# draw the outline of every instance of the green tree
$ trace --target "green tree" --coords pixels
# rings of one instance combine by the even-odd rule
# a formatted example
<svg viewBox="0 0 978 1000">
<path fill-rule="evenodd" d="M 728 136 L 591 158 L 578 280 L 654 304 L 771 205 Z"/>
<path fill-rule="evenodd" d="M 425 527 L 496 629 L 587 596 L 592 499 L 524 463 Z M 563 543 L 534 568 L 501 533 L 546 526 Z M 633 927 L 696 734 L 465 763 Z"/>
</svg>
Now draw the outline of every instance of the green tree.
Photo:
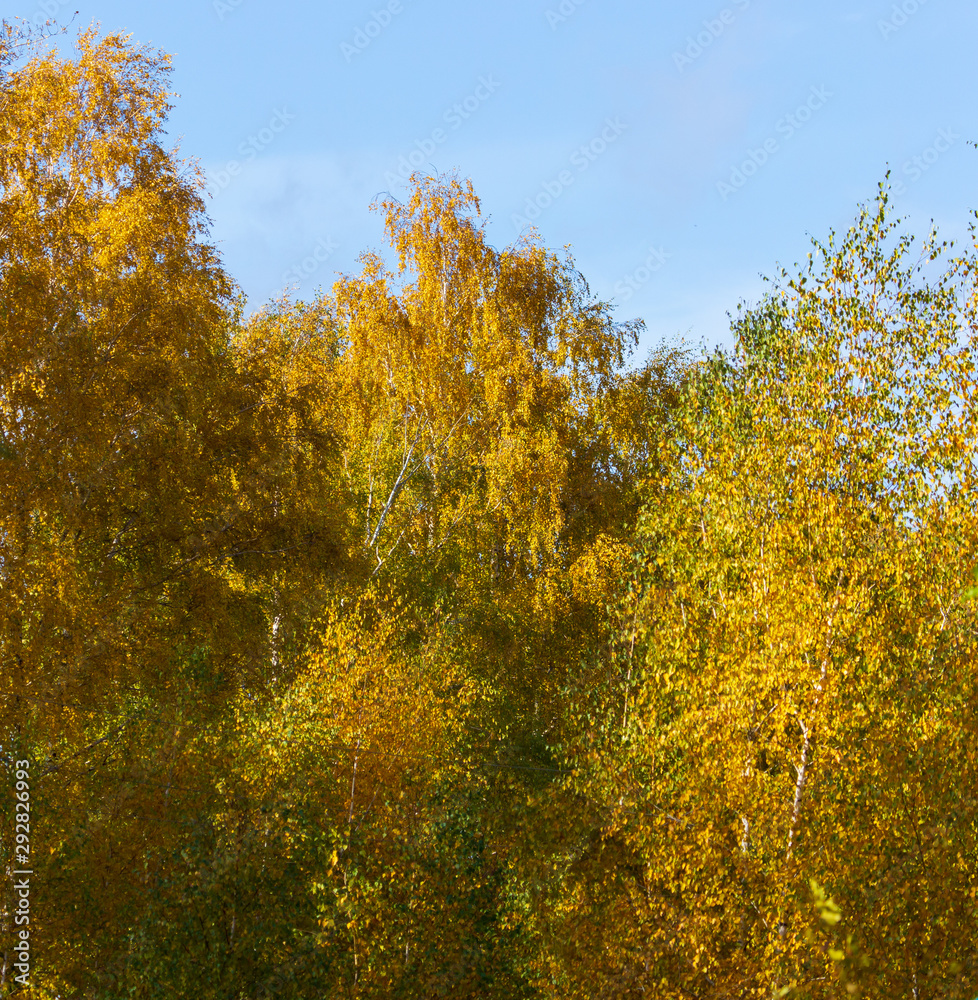
<svg viewBox="0 0 978 1000">
<path fill-rule="evenodd" d="M 961 581 L 974 558 L 975 257 L 959 255 L 935 278 L 922 273 L 921 262 L 936 264 L 948 248 L 931 237 L 915 260 L 910 238 L 896 235 L 883 188 L 875 208 L 866 208 L 841 242 L 819 245 L 796 278 L 782 271 L 769 296 L 736 319 L 737 351 L 710 358 L 693 381 L 669 443 L 668 473 L 639 523 L 633 572 L 619 607 L 619 637 L 590 689 L 576 691 L 581 729 L 571 784 L 588 804 L 597 821 L 554 887 L 557 943 L 576 929 L 570 995 L 593 996 L 599 978 L 608 994 L 836 996 L 840 976 L 869 995 L 970 998 L 974 983 L 975 883 L 969 861 L 976 849 L 974 722 L 975 613 L 961 601 Z M 842 919 L 828 937 L 813 905 L 812 880 L 832 894 Z"/>
</svg>

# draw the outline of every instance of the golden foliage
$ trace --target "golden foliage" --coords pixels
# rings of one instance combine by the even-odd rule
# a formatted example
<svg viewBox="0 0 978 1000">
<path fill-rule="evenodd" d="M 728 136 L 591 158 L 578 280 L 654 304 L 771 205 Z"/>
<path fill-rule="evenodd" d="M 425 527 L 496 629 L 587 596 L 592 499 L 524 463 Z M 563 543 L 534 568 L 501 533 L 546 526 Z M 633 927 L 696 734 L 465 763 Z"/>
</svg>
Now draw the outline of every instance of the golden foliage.
<svg viewBox="0 0 978 1000">
<path fill-rule="evenodd" d="M 276 301 L 249 317 L 210 244 L 195 170 L 162 146 L 168 58 L 118 37 L 83 32 L 69 61 L 5 24 L 0 36 L 0 759 L 32 760 L 35 961 L 28 995 L 47 998 L 282 997 L 900 997 L 970 999 L 976 977 L 975 614 L 966 586 L 974 571 L 976 257 L 928 240 L 918 262 L 887 220 L 886 189 L 839 243 L 820 244 L 799 276 L 781 273 L 768 297 L 736 319 L 737 349 L 694 363 L 686 351 L 663 347 L 637 368 L 624 367 L 642 324 L 615 322 L 572 265 L 530 238 L 500 251 L 489 245 L 471 184 L 415 174 L 408 201 L 379 204 L 396 261 L 391 272 L 377 253 L 311 302 Z M 10 954 L 11 901 L 2 899 L 0 938 Z"/>
</svg>

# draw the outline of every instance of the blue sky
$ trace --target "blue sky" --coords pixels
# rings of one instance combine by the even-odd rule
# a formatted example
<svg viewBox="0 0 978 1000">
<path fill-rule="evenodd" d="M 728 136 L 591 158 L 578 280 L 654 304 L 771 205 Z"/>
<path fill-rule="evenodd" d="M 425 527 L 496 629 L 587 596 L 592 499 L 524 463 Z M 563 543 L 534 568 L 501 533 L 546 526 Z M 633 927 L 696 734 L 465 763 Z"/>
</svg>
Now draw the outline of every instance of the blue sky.
<svg viewBox="0 0 978 1000">
<path fill-rule="evenodd" d="M 923 235 L 933 218 L 944 235 L 961 238 L 978 203 L 978 113 L 974 41 L 978 34 L 978 5 L 962 0 L 878 0 L 800 4 L 759 0 L 689 0 L 682 4 L 629 0 L 395 0 L 275 3 L 270 0 L 172 0 L 154 4 L 101 0 L 0 0 L 3 17 L 74 19 L 74 27 L 99 21 L 103 32 L 124 31 L 173 55 L 176 99 L 168 130 L 184 155 L 197 158 L 209 177 L 212 236 L 253 310 L 292 283 L 305 299 L 340 273 L 358 272 L 361 251 L 385 249 L 381 218 L 368 205 L 384 192 L 403 197 L 408 167 L 470 176 L 482 201 L 490 243 L 505 247 L 530 223 L 552 249 L 568 246 L 596 295 L 614 301 L 618 319 L 643 318 L 647 325 L 643 348 L 681 337 L 694 344 L 731 344 L 727 313 L 762 294 L 762 275 L 805 258 L 810 239 L 847 226 L 889 167 L 899 187 L 894 200 L 909 229 Z"/>
</svg>

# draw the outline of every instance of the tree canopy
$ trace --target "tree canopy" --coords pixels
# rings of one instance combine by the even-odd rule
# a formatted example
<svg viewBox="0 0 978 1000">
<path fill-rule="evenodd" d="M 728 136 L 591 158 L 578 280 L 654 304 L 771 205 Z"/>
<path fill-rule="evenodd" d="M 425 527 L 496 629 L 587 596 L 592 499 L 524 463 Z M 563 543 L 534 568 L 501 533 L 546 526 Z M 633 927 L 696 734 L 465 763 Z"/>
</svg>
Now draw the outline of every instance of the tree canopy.
<svg viewBox="0 0 978 1000">
<path fill-rule="evenodd" d="M 119 36 L 82 32 L 70 59 L 4 22 L 0 49 L 0 757 L 11 776 L 0 804 L 6 888 L 0 902 L 0 996 L 126 1000 L 286 997 L 690 998 L 855 996 L 971 1000 L 978 989 L 975 624 L 975 384 L 978 242 L 961 251 L 930 234 L 919 249 L 891 217 L 886 183 L 843 237 L 829 236 L 796 273 L 780 269 L 760 303 L 737 310 L 734 349 L 702 357 L 666 344 L 634 363 L 642 322 L 618 322 L 565 255 L 549 251 L 534 234 L 501 251 L 488 244 L 475 191 L 459 177 L 413 175 L 408 199 L 380 201 L 394 264 L 375 254 L 309 302 L 283 298 L 250 314 L 211 242 L 199 171 L 164 145 L 169 59 Z M 19 922 L 14 870 L 31 870 L 29 923 Z M 21 930 L 30 930 L 30 975 L 16 976 Z M 15 812 L 29 790 L 31 824 L 22 835 Z"/>
</svg>

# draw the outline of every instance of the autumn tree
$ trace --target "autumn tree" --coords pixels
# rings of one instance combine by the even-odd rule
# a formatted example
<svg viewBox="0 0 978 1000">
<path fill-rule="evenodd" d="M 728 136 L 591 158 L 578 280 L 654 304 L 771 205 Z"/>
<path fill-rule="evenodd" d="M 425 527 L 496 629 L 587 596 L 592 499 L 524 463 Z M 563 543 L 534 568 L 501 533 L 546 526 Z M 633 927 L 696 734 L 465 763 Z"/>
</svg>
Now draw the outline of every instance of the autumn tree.
<svg viewBox="0 0 978 1000">
<path fill-rule="evenodd" d="M 4 755 L 30 756 L 36 769 L 36 932 L 51 944 L 34 963 L 34 988 L 50 995 L 276 994 L 425 995 L 528 995 L 512 901 L 523 892 L 512 876 L 526 790 L 538 776 L 557 774 L 555 691 L 605 627 L 602 610 L 639 508 L 638 472 L 654 454 L 646 428 L 670 407 L 682 359 L 667 352 L 631 374 L 619 370 L 639 327 L 614 323 L 571 265 L 532 241 L 499 252 L 485 243 L 473 191 L 455 180 L 416 178 L 410 202 L 383 205 L 399 271 L 389 275 L 376 257 L 313 303 L 275 303 L 249 318 L 210 244 L 197 175 L 162 144 L 168 59 L 119 37 L 81 33 L 75 59 L 61 59 L 5 25 L 0 86 L 0 371 L 3 477 L 0 602 Z"/>
<path fill-rule="evenodd" d="M 234 287 L 206 239 L 207 223 L 195 173 L 162 144 L 168 58 L 118 37 L 81 33 L 73 61 L 42 52 L 38 42 L 4 23 L 0 39 L 0 461 L 4 488 L 0 497 L 0 738 L 4 755 L 32 760 L 36 809 L 46 817 L 35 831 L 37 933 L 51 943 L 34 965 L 39 980 L 59 990 L 82 987 L 102 965 L 102 950 L 126 940 L 125 912 L 147 891 L 150 858 L 180 835 L 181 823 L 207 802 L 224 763 L 214 745 L 228 725 L 227 708 L 244 688 L 261 692 L 275 675 L 269 650 L 269 579 L 288 552 L 315 550 L 303 566 L 343 574 L 328 489 L 322 489 L 314 518 L 293 504 L 276 507 L 275 497 L 301 480 L 315 490 L 331 453 L 320 428 L 304 421 L 303 387 L 271 385 L 265 374 L 237 367 L 229 344 L 239 316 Z M 197 752 L 188 749 L 203 731 L 208 737 Z"/>
<path fill-rule="evenodd" d="M 963 999 L 973 987 L 975 804 L 974 406 L 977 254 L 927 239 L 918 258 L 888 216 L 886 188 L 842 239 L 819 244 L 797 276 L 781 270 L 764 300 L 735 318 L 736 349 L 696 361 L 668 346 L 628 369 L 642 324 L 617 322 L 573 265 L 531 236 L 501 250 L 489 245 L 474 189 L 455 177 L 413 176 L 406 201 L 381 201 L 393 262 L 376 253 L 311 301 L 277 300 L 250 314 L 210 243 L 198 172 L 164 145 L 168 58 L 120 37 L 83 32 L 70 60 L 7 24 L 0 35 L 0 671 L 0 754 L 33 761 L 36 958 L 30 992 L 40 997 L 480 997 L 895 996 Z M 8 904 L 0 928 L 9 950 Z"/>
<path fill-rule="evenodd" d="M 888 219 L 885 187 L 876 205 L 865 209 L 841 242 L 816 243 L 808 264 L 796 277 L 782 271 L 764 300 L 735 319 L 736 351 L 710 357 L 692 382 L 666 450 L 667 471 L 639 523 L 632 574 L 618 609 L 618 640 L 594 668 L 593 686 L 575 692 L 581 726 L 570 783 L 593 818 L 593 831 L 577 840 L 553 886 L 552 966 L 571 973 L 567 995 L 756 996 L 835 997 L 842 983 L 871 996 L 968 997 L 974 992 L 975 858 L 974 611 L 960 599 L 974 557 L 975 253 L 955 256 L 932 235 L 914 257 L 913 242 Z"/>
<path fill-rule="evenodd" d="M 362 276 L 343 279 L 313 303 L 279 303 L 251 318 L 235 340 L 240 363 L 293 373 L 313 364 L 327 387 L 319 402 L 339 441 L 349 560 L 363 566 L 363 580 L 324 596 L 316 626 L 307 630 L 306 666 L 280 693 L 280 708 L 258 730 L 253 710 L 241 720 L 263 756 L 289 732 L 278 762 L 246 769 L 269 779 L 261 785 L 269 803 L 297 784 L 305 818 L 299 842 L 330 822 L 329 865 L 309 869 L 294 889 L 319 914 L 318 947 L 336 985 L 352 995 L 534 995 L 522 972 L 532 945 L 520 937 L 520 858 L 529 822 L 525 795 L 552 795 L 559 714 L 554 694 L 584 653 L 606 634 L 603 607 L 640 505 L 636 471 L 655 464 L 650 436 L 674 401 L 683 356 L 667 350 L 633 373 L 619 370 L 636 327 L 614 324 L 571 265 L 531 241 L 500 252 L 486 245 L 472 188 L 453 179 L 416 177 L 410 202 L 382 204 L 399 272 L 388 273 L 377 255 L 366 255 Z M 290 990 L 317 988 L 298 954 L 277 973 L 297 976 Z M 316 721 L 307 748 L 296 742 L 296 717 Z M 322 775 L 308 776 L 309 753 L 330 764 Z M 537 832 L 546 840 L 544 811 Z"/>
</svg>

